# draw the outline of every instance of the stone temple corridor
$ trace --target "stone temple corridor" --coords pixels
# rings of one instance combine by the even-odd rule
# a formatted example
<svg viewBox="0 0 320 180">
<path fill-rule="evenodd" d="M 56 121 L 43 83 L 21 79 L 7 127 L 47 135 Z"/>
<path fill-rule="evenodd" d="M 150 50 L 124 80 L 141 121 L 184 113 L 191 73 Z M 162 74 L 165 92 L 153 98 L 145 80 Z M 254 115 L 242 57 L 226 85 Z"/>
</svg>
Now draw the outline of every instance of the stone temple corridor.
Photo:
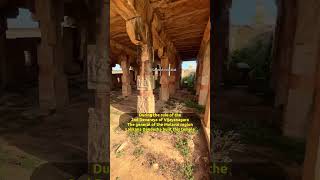
<svg viewBox="0 0 320 180">
<path fill-rule="evenodd" d="M 319 97 L 320 55 L 320 5 L 318 0 L 274 0 L 277 15 L 268 50 L 267 78 L 261 80 L 251 74 L 252 69 L 247 68 L 245 73 L 239 72 L 233 73 L 230 67 L 232 34 L 230 23 L 230 11 L 235 0 L 0 0 L 0 179 L 17 180 L 70 179 L 85 180 L 90 173 L 87 167 L 98 162 L 111 168 L 108 175 L 112 179 L 186 179 L 205 180 L 209 179 L 246 180 L 320 180 L 320 101 Z M 180 133 L 153 132 L 133 133 L 126 131 L 126 124 L 134 117 L 144 113 L 180 113 L 188 116 L 197 131 Z M 31 23 L 32 27 L 13 27 L 11 21 L 22 21 L 20 25 Z M 223 176 L 215 171 L 223 166 L 229 169 Z M 184 69 L 183 62 L 193 62 L 195 68 Z"/>
<path fill-rule="evenodd" d="M 139 176 L 154 179 L 183 179 L 187 178 L 210 179 L 209 169 L 210 117 L 210 0 L 174 1 L 170 2 L 149 0 L 131 2 L 123 0 L 106 1 L 102 0 L 89 1 L 85 0 L 37 0 L 15 1 L 0 0 L 0 9 L 0 121 L 0 178 L 17 179 L 44 179 L 48 174 L 54 178 L 62 179 L 74 177 L 80 178 L 86 171 L 87 162 L 110 162 L 111 179 L 139 179 Z M 171 134 L 163 133 L 149 133 L 133 135 L 123 130 L 122 116 L 132 113 L 188 113 L 192 115 L 192 122 L 197 129 L 196 133 Z M 21 18 L 26 11 L 34 27 L 11 27 L 9 21 Z M 182 66 L 183 61 L 195 61 L 196 67 L 184 78 Z M 117 64 L 121 66 L 121 73 L 114 74 L 111 69 Z M 159 144 L 155 149 L 154 144 Z"/>
</svg>

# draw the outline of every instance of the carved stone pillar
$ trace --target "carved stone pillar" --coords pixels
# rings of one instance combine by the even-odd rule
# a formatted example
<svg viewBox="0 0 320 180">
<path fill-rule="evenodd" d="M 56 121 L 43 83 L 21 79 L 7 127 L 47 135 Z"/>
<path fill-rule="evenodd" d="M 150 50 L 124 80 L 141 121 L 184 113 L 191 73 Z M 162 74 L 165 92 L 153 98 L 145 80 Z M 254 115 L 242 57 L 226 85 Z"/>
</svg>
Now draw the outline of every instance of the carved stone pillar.
<svg viewBox="0 0 320 180">
<path fill-rule="evenodd" d="M 64 56 L 65 72 L 69 74 L 75 74 L 80 72 L 81 70 L 79 65 L 74 62 L 74 28 L 70 27 L 64 27 L 63 30 L 63 42 L 64 52 Z"/>
<path fill-rule="evenodd" d="M 210 85 L 208 89 L 207 100 L 205 110 L 204 118 L 204 122 L 203 122 L 205 127 L 209 127 L 210 129 Z"/>
<path fill-rule="evenodd" d="M 134 78 L 135 82 L 137 82 L 138 72 L 138 68 L 135 68 L 134 73 Z"/>
<path fill-rule="evenodd" d="M 155 100 L 153 92 L 154 84 L 154 80 L 152 70 L 152 50 L 151 45 L 146 44 L 144 44 L 140 46 L 142 51 L 141 54 L 141 58 L 140 71 L 138 79 L 138 84 L 137 82 L 139 92 L 137 104 L 137 112 L 140 113 L 154 113 L 155 111 Z"/>
<path fill-rule="evenodd" d="M 154 54 L 152 46 L 152 37 L 149 24 L 145 22 L 143 18 L 139 16 L 134 16 L 136 17 L 130 18 L 126 17 L 126 27 L 128 35 L 132 43 L 139 46 L 141 51 L 141 55 L 139 65 L 139 75 L 137 78 L 137 88 L 139 92 L 137 99 L 137 113 L 155 113 L 155 98 L 153 93 L 154 85 L 154 78 L 152 68 Z M 123 13 L 126 14 L 126 12 Z"/>
<path fill-rule="evenodd" d="M 40 21 L 41 39 L 41 43 L 38 48 L 39 81 L 39 100 L 40 108 L 45 112 L 52 109 L 63 110 L 68 103 L 69 99 L 68 94 L 68 87 L 66 75 L 64 73 L 64 59 L 63 48 L 61 23 L 63 19 L 63 15 L 64 10 L 62 2 L 54 1 L 48 1 L 36 0 L 36 10 L 37 16 Z"/>
<path fill-rule="evenodd" d="M 81 60 L 83 67 L 82 72 L 85 77 L 87 74 L 87 54 L 88 38 L 88 30 L 86 26 L 88 25 L 86 23 L 85 25 L 81 25 L 80 28 L 80 50 L 79 59 Z"/>
<path fill-rule="evenodd" d="M 169 88 L 170 96 L 173 96 L 175 94 L 176 90 L 176 71 L 172 71 L 175 69 L 176 69 L 176 65 L 174 63 L 171 68 L 170 66 L 171 73 L 170 71 L 169 82 Z"/>
<path fill-rule="evenodd" d="M 159 88 L 160 89 L 161 84 L 160 86 L 161 77 L 161 73 L 160 68 L 161 70 L 161 64 L 157 65 L 157 75 L 156 73 L 157 79 L 156 77 L 157 81 L 157 84 Z"/>
<path fill-rule="evenodd" d="M 7 63 L 5 46 L 6 42 L 6 36 L 7 24 L 6 17 L 0 13 L 0 69 L 1 75 L 0 73 L 1 80 L 0 78 L 1 83 L 0 86 L 0 90 L 5 88 L 7 83 Z"/>
<path fill-rule="evenodd" d="M 124 55 L 120 56 L 120 57 L 122 72 L 122 95 L 126 97 L 127 96 L 131 95 L 131 88 L 130 81 L 131 81 L 130 77 L 130 73 L 129 69 L 130 67 L 128 58 Z"/>
<path fill-rule="evenodd" d="M 198 64 L 196 78 L 196 84 L 195 82 L 196 86 L 195 84 L 196 90 L 196 95 L 199 95 L 200 91 L 201 84 L 200 84 L 202 76 L 203 68 L 203 59 L 198 59 Z"/>
<path fill-rule="evenodd" d="M 88 143 L 88 161 L 105 165 L 105 163 L 109 163 L 110 159 L 109 150 L 109 143 L 110 132 L 109 128 L 110 124 L 110 90 L 111 74 L 110 70 L 109 47 L 109 11 L 110 6 L 109 1 L 99 1 L 96 7 L 99 7 L 99 11 L 97 14 L 97 19 L 95 22 L 100 23 L 96 25 L 96 44 L 97 42 L 96 50 L 96 54 L 95 58 L 92 63 L 88 68 L 89 73 L 91 73 L 92 86 L 90 89 L 95 89 L 95 108 L 89 108 L 89 127 L 88 132 L 89 136 Z M 93 70 L 93 72 L 90 72 L 90 66 Z M 107 177 L 98 177 L 104 179 Z"/>
<path fill-rule="evenodd" d="M 131 71 L 129 70 L 130 83 L 131 85 L 130 86 L 135 84 L 134 73 L 134 72 L 132 69 Z"/>
<path fill-rule="evenodd" d="M 181 60 L 178 64 L 176 74 L 176 90 L 179 90 L 181 86 L 181 68 L 182 70 L 181 64 Z"/>
<path fill-rule="evenodd" d="M 164 101 L 168 101 L 170 96 L 169 93 L 169 80 L 168 71 L 166 71 L 169 67 L 169 61 L 168 57 L 164 56 L 166 57 L 161 58 L 161 66 L 162 70 L 166 70 L 161 72 L 160 85 L 161 83 L 160 92 L 160 100 Z"/>
</svg>

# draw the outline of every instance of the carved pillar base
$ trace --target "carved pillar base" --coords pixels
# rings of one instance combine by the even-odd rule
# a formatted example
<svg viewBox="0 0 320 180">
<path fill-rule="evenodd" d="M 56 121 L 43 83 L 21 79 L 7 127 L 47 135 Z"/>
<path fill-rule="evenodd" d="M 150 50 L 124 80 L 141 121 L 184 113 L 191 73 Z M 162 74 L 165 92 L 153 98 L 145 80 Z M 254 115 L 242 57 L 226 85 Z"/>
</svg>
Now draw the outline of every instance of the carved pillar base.
<svg viewBox="0 0 320 180">
<path fill-rule="evenodd" d="M 160 100 L 164 101 L 168 101 L 170 96 L 169 91 L 169 85 L 167 84 L 161 84 L 160 93 Z"/>
<path fill-rule="evenodd" d="M 155 100 L 154 95 L 150 95 L 152 94 L 148 95 L 138 95 L 137 98 L 138 98 L 137 101 L 137 112 L 140 113 L 155 113 Z"/>
<path fill-rule="evenodd" d="M 172 74 L 169 78 L 170 80 L 169 89 L 170 95 L 174 95 L 176 92 L 176 79 L 175 75 Z"/>
<path fill-rule="evenodd" d="M 165 70 L 168 69 L 169 65 L 169 61 L 168 57 L 164 56 L 166 57 L 161 58 L 161 67 L 164 71 L 161 72 L 160 83 L 161 84 L 160 91 L 160 100 L 164 101 L 168 101 L 170 97 L 169 84 L 169 80 L 168 71 Z M 159 73 L 160 75 L 160 72 Z"/>
<path fill-rule="evenodd" d="M 126 97 L 127 96 L 131 95 L 132 91 L 131 89 L 131 85 L 124 85 L 123 83 L 122 88 L 122 95 Z"/>
</svg>

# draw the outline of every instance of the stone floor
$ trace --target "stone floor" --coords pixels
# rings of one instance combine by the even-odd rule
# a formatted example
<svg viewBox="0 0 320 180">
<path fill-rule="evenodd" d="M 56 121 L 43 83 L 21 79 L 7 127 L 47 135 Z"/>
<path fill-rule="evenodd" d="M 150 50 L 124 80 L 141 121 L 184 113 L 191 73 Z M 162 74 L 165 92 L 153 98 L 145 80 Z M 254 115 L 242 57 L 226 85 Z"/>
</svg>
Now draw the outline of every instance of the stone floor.
<svg viewBox="0 0 320 180">
<path fill-rule="evenodd" d="M 87 122 L 87 113 L 88 105 L 87 94 L 76 86 L 78 83 L 71 83 L 71 90 L 70 95 L 71 99 L 71 103 L 65 112 L 59 113 L 52 112 L 52 114 L 46 115 L 41 115 L 38 104 L 36 87 L 25 87 L 8 92 L 3 93 L 0 100 L 0 178 L 12 180 L 29 180 L 34 171 L 44 168 L 45 169 L 49 166 L 49 170 L 44 171 L 53 172 L 60 170 L 53 170 L 53 164 L 63 170 L 64 174 L 71 174 L 75 175 L 79 174 L 82 167 L 79 162 L 86 162 L 87 152 L 87 131 L 88 127 Z M 74 167 L 67 167 L 69 166 L 73 164 Z M 62 177 L 68 177 L 65 175 Z"/>
<path fill-rule="evenodd" d="M 223 100 L 219 106 L 216 115 L 218 122 L 216 120 L 214 130 L 221 130 L 225 133 L 231 131 L 238 134 L 238 141 L 243 145 L 243 149 L 239 152 L 231 152 L 229 156 L 233 162 L 229 163 L 232 167 L 232 176 L 222 176 L 222 179 L 233 180 L 242 180 L 257 179 L 261 180 L 266 179 L 284 180 L 288 179 L 292 179 L 296 180 L 301 179 L 301 162 L 296 161 L 295 156 L 303 157 L 304 156 L 303 152 L 296 152 L 297 147 L 301 147 L 300 143 L 294 144 L 296 143 L 289 144 L 289 140 L 285 140 L 278 131 L 281 126 L 279 112 L 273 109 L 271 98 L 262 96 L 259 94 L 249 93 L 246 87 L 236 87 L 229 89 L 223 89 L 221 96 Z M 294 154 L 290 152 L 295 151 Z"/>
<path fill-rule="evenodd" d="M 158 133 L 154 133 L 150 132 L 141 134 L 131 134 L 121 129 L 121 122 L 119 122 L 120 117 L 126 113 L 136 111 L 136 92 L 131 96 L 122 99 L 120 92 L 112 92 L 111 115 L 111 179 L 140 179 L 190 179 L 193 177 L 196 179 L 209 179 L 208 149 L 204 134 L 199 125 L 200 132 L 193 134 L 182 134 Z M 183 101 L 178 99 L 172 99 L 167 103 L 163 103 L 157 99 L 156 104 L 156 112 L 161 112 L 165 109 L 174 112 L 175 110 L 176 103 L 183 104 Z M 184 149 L 188 152 L 186 156 L 182 155 L 179 148 L 175 144 L 183 139 L 187 139 Z M 183 112 L 191 112 L 194 110 L 184 107 Z"/>
<path fill-rule="evenodd" d="M 86 168 L 88 117 L 87 111 L 89 106 L 89 101 L 90 94 L 86 87 L 86 83 L 83 78 L 75 77 L 71 77 L 69 85 L 70 104 L 64 112 L 53 112 L 48 115 L 41 115 L 39 110 L 36 85 L 22 88 L 3 93 L 0 100 L 0 178 L 15 180 L 28 180 L 31 176 L 36 179 L 43 179 L 48 172 L 52 177 L 67 178 L 71 176 L 76 177 L 82 175 Z M 136 112 L 136 90 L 133 95 L 127 98 L 123 98 L 120 91 L 113 91 L 111 95 L 111 177 L 114 179 L 132 179 L 142 177 L 154 179 L 185 179 L 193 176 L 197 179 L 209 179 L 208 164 L 208 149 L 201 127 L 199 133 L 178 135 L 162 133 L 146 133 L 142 135 L 136 135 L 129 134 L 119 128 L 119 116 L 127 112 Z M 165 103 L 158 100 L 158 90 L 155 91 L 157 112 L 175 108 L 176 103 L 182 104 L 185 99 L 180 96 Z M 183 139 L 188 139 L 187 146 L 183 147 L 188 151 L 188 156 L 182 156 L 180 150 L 176 146 L 177 141 L 181 141 Z M 192 99 L 194 97 L 188 93 L 182 92 L 186 97 Z M 186 107 L 184 111 L 192 112 L 194 110 Z M 123 151 L 117 151 L 121 144 Z"/>
</svg>

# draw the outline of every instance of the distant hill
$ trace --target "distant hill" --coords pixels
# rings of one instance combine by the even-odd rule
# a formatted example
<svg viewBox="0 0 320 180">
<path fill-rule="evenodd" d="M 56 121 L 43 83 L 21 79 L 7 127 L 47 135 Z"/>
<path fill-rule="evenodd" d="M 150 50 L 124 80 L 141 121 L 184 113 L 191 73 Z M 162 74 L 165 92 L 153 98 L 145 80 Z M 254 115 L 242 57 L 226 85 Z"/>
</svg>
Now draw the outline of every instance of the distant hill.
<svg viewBox="0 0 320 180">
<path fill-rule="evenodd" d="M 261 36 L 265 36 L 268 37 L 273 34 L 274 28 L 274 26 L 272 25 L 253 26 L 247 25 L 231 25 L 230 30 L 230 36 L 229 40 L 230 44 L 230 50 L 231 54 L 234 50 L 240 49 L 242 48 L 250 45 L 250 42 L 254 41 Z"/>
</svg>

